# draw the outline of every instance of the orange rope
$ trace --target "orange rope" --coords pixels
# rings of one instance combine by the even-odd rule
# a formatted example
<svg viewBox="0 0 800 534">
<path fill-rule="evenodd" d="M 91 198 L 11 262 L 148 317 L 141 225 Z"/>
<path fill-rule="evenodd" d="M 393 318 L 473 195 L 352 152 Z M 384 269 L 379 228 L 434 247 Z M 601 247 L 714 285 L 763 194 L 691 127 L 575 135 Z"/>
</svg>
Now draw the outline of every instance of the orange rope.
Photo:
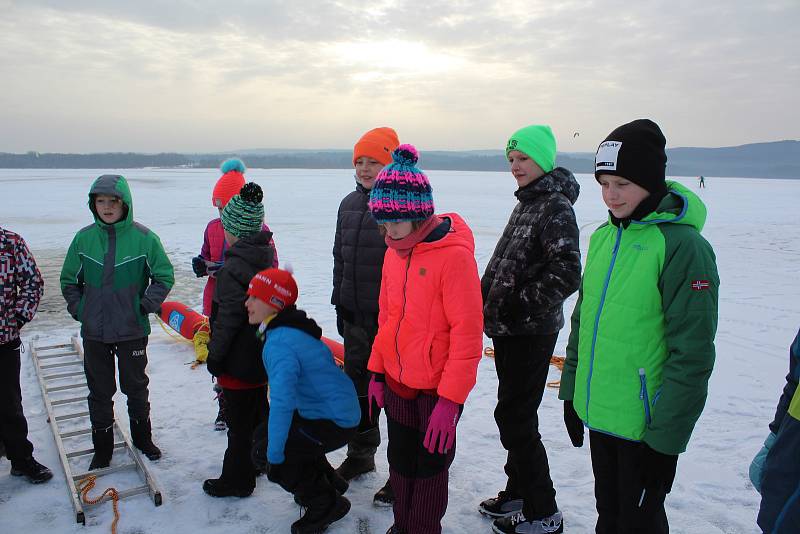
<svg viewBox="0 0 800 534">
<path fill-rule="evenodd" d="M 563 372 L 565 357 L 561 356 L 553 355 L 550 360 L 550 364 L 557 368 L 558 370 Z M 493 347 L 485 347 L 483 353 L 484 355 L 489 357 L 494 358 L 495 354 Z M 547 383 L 547 387 L 554 388 L 558 388 L 560 385 L 560 380 L 556 380 Z"/>
<path fill-rule="evenodd" d="M 81 480 L 76 485 L 82 500 L 85 504 L 92 505 L 99 503 L 107 496 L 113 501 L 113 505 L 114 519 L 111 525 L 111 530 L 112 534 L 116 534 L 116 527 L 120 517 L 118 507 L 119 495 L 116 489 L 112 487 L 105 490 L 99 497 L 92 499 L 88 497 L 88 492 L 95 487 L 97 475 L 89 475 Z"/>
</svg>

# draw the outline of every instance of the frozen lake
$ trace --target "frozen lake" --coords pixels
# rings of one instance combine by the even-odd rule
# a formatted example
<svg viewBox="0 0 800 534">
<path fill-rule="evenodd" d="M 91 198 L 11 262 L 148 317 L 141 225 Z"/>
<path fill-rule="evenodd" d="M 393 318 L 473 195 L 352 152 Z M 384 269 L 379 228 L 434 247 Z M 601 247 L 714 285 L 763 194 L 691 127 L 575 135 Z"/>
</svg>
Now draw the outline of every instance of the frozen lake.
<svg viewBox="0 0 800 534">
<path fill-rule="evenodd" d="M 678 179 L 698 193 L 710 210 L 704 234 L 716 250 L 721 280 L 717 362 L 710 384 L 708 404 L 685 454 L 681 455 L 675 486 L 666 503 L 673 533 L 758 533 L 755 521 L 759 498 L 747 479 L 747 466 L 766 435 L 788 366 L 788 347 L 800 325 L 800 228 L 796 209 L 800 200 L 800 181 L 721 178 L 707 178 L 708 189 L 697 190 L 696 178 Z M 122 501 L 119 532 L 287 532 L 289 524 L 299 517 L 299 510 L 281 489 L 261 478 L 251 499 L 212 499 L 201 491 L 202 480 L 218 476 L 226 437 L 210 429 L 216 411 L 210 392 L 210 377 L 204 369 L 192 371 L 185 364 L 193 359 L 192 347 L 173 341 L 154 324 L 150 353 L 151 400 L 155 439 L 165 456 L 152 467 L 165 493 L 165 505 L 157 509 L 144 497 Z M 264 187 L 267 222 L 273 231 L 282 264 L 291 263 L 300 288 L 300 306 L 308 310 L 328 334 L 335 338 L 335 319 L 330 304 L 333 236 L 339 200 L 354 187 L 352 173 L 345 170 L 253 170 L 245 176 Z M 4 170 L 0 170 L 0 225 L 24 236 L 44 272 L 47 290 L 37 319 L 24 330 L 24 338 L 62 340 L 78 328 L 67 315 L 57 282 L 65 250 L 76 231 L 92 221 L 86 202 L 89 185 L 100 172 L 92 170 Z M 199 309 L 203 280 L 193 277 L 189 259 L 199 252 L 206 223 L 217 215 L 210 203 L 210 192 L 220 172 L 212 169 L 112 170 L 126 176 L 132 188 L 135 218 L 158 233 L 176 269 L 176 285 L 170 297 Z M 476 512 L 478 502 L 502 489 L 504 457 L 492 414 L 496 393 L 496 376 L 492 361 L 485 358 L 459 427 L 459 450 L 451 471 L 450 500 L 444 531 L 450 533 L 491 532 L 490 523 Z M 8 475 L 8 460 L 0 460 L 0 516 L 4 531 L 55 532 L 85 532 L 75 522 L 35 374 L 28 357 L 23 357 L 23 399 L 37 458 L 54 470 L 54 480 L 38 488 Z M 482 271 L 516 201 L 514 179 L 507 173 L 430 171 L 437 213 L 456 211 L 464 217 L 475 233 L 477 260 Z M 547 390 L 540 412 L 541 427 L 567 532 L 593 532 L 595 516 L 589 449 L 572 449 L 565 430 L 556 390 Z M 371 496 L 386 480 L 385 444 L 381 446 L 379 471 L 355 481 L 347 494 L 354 506 L 348 516 L 328 530 L 332 533 L 355 533 L 357 517 L 369 518 L 374 532 L 384 532 L 391 523 L 391 511 L 372 508 Z M 584 254 L 591 231 L 607 217 L 594 177 L 581 175 L 581 197 L 575 206 Z M 110 504 L 89 510 L 87 523 L 108 530 L 112 516 Z M 562 355 L 569 331 L 562 330 L 556 351 Z M 342 459 L 342 451 L 330 455 L 334 465 Z M 571 314 L 574 297 L 564 307 Z M 551 369 L 551 379 L 558 379 L 558 371 Z"/>
</svg>

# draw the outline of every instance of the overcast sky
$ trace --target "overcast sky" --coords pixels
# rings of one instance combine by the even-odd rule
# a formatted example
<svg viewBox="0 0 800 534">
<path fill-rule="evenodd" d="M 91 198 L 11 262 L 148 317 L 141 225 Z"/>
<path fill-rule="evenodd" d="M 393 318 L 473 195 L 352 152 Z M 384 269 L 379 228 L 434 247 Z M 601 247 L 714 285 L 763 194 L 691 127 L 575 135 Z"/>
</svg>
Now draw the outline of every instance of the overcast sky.
<svg viewBox="0 0 800 534">
<path fill-rule="evenodd" d="M 250 148 L 350 148 L 363 131 L 378 126 L 394 126 L 402 141 L 417 144 L 420 149 L 501 149 L 514 129 L 533 123 L 552 124 L 562 151 L 592 151 L 611 129 L 634 118 L 649 117 L 660 123 L 670 146 L 725 146 L 800 137 L 800 0 L 649 0 L 413 1 L 225 0 L 144 0 L 128 1 L 76 0 L 0 1 L 0 152 L 215 151 Z"/>
</svg>

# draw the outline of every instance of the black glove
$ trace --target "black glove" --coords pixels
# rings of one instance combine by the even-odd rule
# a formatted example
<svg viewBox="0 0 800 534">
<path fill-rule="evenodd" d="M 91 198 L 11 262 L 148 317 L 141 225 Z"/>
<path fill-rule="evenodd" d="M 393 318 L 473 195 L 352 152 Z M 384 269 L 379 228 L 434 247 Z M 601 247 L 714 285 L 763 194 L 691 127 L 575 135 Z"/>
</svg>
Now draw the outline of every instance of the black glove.
<svg viewBox="0 0 800 534">
<path fill-rule="evenodd" d="M 574 408 L 573 401 L 569 400 L 564 402 L 564 421 L 571 442 L 574 447 L 582 447 L 584 440 L 584 425 L 582 420 L 578 416 Z"/>
<path fill-rule="evenodd" d="M 641 472 L 643 479 L 645 489 L 652 489 L 670 491 L 675 477 L 678 456 L 661 453 L 653 449 L 643 441 L 641 444 Z"/>
<path fill-rule="evenodd" d="M 197 277 L 202 277 L 207 275 L 207 266 L 204 259 L 200 255 L 192 258 L 191 263 L 192 261 L 192 268 Z"/>
<path fill-rule="evenodd" d="M 220 376 L 224 373 L 224 369 L 221 361 L 215 358 L 208 357 L 206 361 L 206 367 L 210 374 L 216 377 Z"/>
<path fill-rule="evenodd" d="M 16 314 L 15 317 L 17 325 L 17 328 L 20 329 L 25 325 L 28 323 L 27 319 L 20 314 Z"/>
</svg>

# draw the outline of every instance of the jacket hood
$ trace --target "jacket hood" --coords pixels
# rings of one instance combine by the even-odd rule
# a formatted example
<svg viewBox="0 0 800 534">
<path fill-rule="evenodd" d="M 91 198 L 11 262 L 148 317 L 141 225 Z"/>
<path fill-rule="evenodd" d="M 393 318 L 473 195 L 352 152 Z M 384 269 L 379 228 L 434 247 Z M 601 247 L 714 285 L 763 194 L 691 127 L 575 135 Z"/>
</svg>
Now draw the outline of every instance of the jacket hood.
<svg viewBox="0 0 800 534">
<path fill-rule="evenodd" d="M 655 211 L 646 216 L 640 221 L 631 221 L 631 225 L 637 225 L 667 223 L 684 224 L 692 226 L 699 232 L 703 229 L 707 216 L 707 209 L 701 199 L 694 193 L 678 182 L 668 180 L 666 183 L 668 192 L 659 204 Z"/>
<path fill-rule="evenodd" d="M 443 219 L 449 219 L 451 223 L 449 231 L 443 238 L 430 242 L 420 242 L 414 248 L 414 253 L 440 248 L 452 246 L 460 246 L 466 248 L 473 256 L 475 251 L 474 237 L 472 232 L 462 217 L 455 213 L 444 213 L 437 216 Z"/>
<path fill-rule="evenodd" d="M 263 265 L 271 265 L 273 254 L 269 247 L 269 244 L 272 237 L 272 232 L 262 230 L 255 234 L 240 239 L 224 253 L 226 258 L 235 257 L 241 258 L 250 265 L 258 266 Z"/>
<path fill-rule="evenodd" d="M 266 326 L 266 330 L 273 329 L 279 327 L 291 327 L 302 331 L 317 339 L 321 339 L 322 333 L 321 329 L 314 320 L 307 316 L 306 312 L 297 308 L 295 305 L 291 305 L 278 313 Z"/>
<path fill-rule="evenodd" d="M 563 194 L 574 205 L 578 198 L 580 190 L 580 186 L 572 172 L 562 167 L 558 167 L 529 184 L 518 189 L 514 194 L 521 201 L 533 199 L 543 194 L 555 192 Z"/>
<path fill-rule="evenodd" d="M 119 229 L 127 227 L 132 224 L 134 219 L 133 212 L 132 197 L 130 189 L 126 179 L 120 175 L 109 175 L 99 176 L 90 187 L 88 205 L 97 225 L 101 227 L 113 226 Z M 96 211 L 93 200 L 94 196 L 100 194 L 114 196 L 120 198 L 125 206 L 125 217 L 112 225 L 108 225 L 101 220 Z"/>
</svg>

